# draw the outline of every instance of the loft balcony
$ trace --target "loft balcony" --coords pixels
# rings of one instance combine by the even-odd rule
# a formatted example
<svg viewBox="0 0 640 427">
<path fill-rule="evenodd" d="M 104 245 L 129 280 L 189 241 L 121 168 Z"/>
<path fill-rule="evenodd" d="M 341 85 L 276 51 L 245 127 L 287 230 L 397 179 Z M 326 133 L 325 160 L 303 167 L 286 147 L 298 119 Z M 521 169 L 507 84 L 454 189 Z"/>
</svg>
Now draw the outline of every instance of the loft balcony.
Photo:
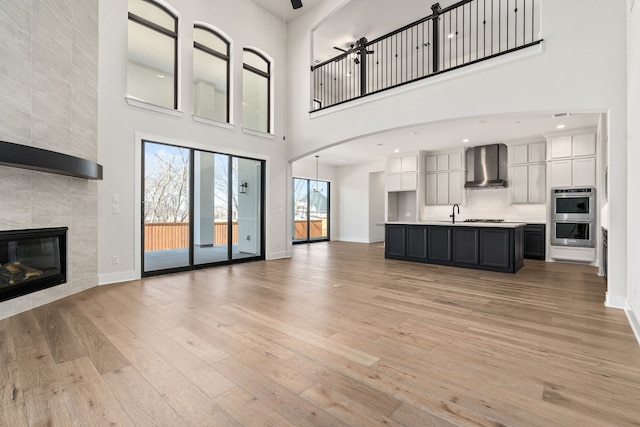
<svg viewBox="0 0 640 427">
<path fill-rule="evenodd" d="M 312 93 L 311 112 L 318 111 L 397 87 L 408 84 L 540 44 L 540 0 L 464 0 L 442 9 L 438 3 L 431 6 L 432 14 L 371 41 L 363 37 L 343 53 L 312 67 Z"/>
</svg>

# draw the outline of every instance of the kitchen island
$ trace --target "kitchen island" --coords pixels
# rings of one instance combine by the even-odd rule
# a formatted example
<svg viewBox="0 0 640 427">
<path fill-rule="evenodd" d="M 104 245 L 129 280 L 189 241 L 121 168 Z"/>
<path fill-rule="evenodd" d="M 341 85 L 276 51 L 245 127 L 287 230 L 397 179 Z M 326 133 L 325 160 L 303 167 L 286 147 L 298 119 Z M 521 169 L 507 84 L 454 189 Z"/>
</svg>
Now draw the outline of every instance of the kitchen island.
<svg viewBox="0 0 640 427">
<path fill-rule="evenodd" d="M 524 231 L 525 223 L 509 222 L 490 223 L 466 222 L 436 221 L 419 221 L 415 222 L 385 222 L 385 258 L 502 272 L 515 273 L 523 266 L 524 246 Z"/>
</svg>

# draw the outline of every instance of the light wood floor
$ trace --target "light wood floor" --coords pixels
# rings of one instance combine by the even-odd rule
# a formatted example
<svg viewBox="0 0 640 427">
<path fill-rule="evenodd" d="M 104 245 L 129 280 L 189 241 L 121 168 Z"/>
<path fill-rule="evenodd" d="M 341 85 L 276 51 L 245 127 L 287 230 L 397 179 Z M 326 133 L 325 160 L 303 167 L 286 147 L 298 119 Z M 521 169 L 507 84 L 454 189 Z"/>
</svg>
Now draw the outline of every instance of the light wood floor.
<svg viewBox="0 0 640 427">
<path fill-rule="evenodd" d="M 0 426 L 164 425 L 169 426 L 253 425 L 292 426 L 317 425 L 359 425 L 450 426 L 454 425 L 567 426 L 640 425 L 640 351 L 623 312 L 603 307 L 605 284 L 592 267 L 526 260 L 525 268 L 514 275 L 433 266 L 384 259 L 382 246 L 334 242 L 294 246 L 294 259 L 252 263 L 151 278 L 140 281 L 99 287 L 0 322 Z"/>
</svg>

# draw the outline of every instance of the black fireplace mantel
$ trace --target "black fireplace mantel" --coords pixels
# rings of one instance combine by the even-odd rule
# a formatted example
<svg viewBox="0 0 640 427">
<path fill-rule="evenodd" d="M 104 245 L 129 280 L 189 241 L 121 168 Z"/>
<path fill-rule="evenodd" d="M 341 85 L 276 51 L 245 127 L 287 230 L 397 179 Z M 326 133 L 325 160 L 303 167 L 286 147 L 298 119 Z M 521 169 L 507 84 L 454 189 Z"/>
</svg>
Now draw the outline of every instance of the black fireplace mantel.
<svg viewBox="0 0 640 427">
<path fill-rule="evenodd" d="M 94 180 L 101 180 L 103 175 L 103 170 L 102 165 L 92 161 L 69 155 L 48 150 L 2 141 L 0 141 L 0 165 L 38 171 Z"/>
</svg>

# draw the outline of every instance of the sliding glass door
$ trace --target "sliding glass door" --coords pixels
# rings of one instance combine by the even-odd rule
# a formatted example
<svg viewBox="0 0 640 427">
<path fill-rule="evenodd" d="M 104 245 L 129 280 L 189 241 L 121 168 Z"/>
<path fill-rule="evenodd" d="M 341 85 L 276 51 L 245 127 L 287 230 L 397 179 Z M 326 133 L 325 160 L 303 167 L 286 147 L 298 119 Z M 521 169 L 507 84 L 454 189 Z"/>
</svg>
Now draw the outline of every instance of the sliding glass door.
<svg viewBox="0 0 640 427">
<path fill-rule="evenodd" d="M 299 243 L 329 240 L 329 230 L 330 184 L 326 181 L 311 180 L 298 178 L 293 178 L 294 211 L 293 216 L 294 220 L 293 229 L 293 243 Z"/>
<path fill-rule="evenodd" d="M 264 259 L 263 218 L 264 195 L 263 182 L 264 161 L 144 141 L 143 149 L 144 157 L 143 201 L 142 205 L 143 217 L 142 237 L 143 241 L 143 276 L 233 262 Z"/>
<path fill-rule="evenodd" d="M 148 142 L 144 142 L 144 178 L 143 205 L 144 237 L 143 242 L 145 271 L 184 268 L 190 265 L 189 253 L 190 241 L 190 181 L 191 157 L 190 150 L 178 147 Z"/>
</svg>

